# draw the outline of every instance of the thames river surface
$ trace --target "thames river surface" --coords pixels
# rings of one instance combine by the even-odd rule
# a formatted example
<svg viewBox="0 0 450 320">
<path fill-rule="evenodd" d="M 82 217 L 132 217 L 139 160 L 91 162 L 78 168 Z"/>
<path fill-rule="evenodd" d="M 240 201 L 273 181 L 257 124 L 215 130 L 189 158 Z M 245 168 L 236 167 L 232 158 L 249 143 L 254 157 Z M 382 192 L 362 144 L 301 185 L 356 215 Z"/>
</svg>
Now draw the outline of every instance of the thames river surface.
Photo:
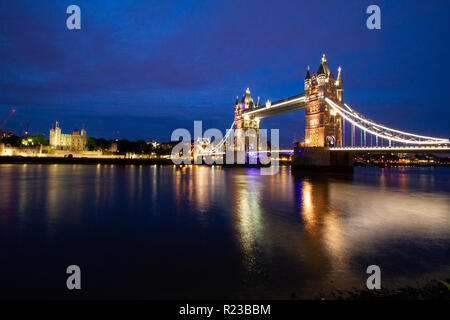
<svg viewBox="0 0 450 320">
<path fill-rule="evenodd" d="M 281 167 L 280 172 L 272 176 L 261 176 L 259 169 L 230 169 L 202 166 L 177 167 L 173 166 L 55 165 L 0 165 L 0 297 L 77 298 L 149 298 L 154 299 L 177 298 L 318 298 L 339 289 L 364 289 L 367 277 L 366 268 L 373 264 L 381 267 L 381 287 L 396 288 L 408 285 L 419 285 L 431 279 L 442 279 L 450 274 L 450 168 L 356 168 L 353 175 L 300 176 L 292 174 L 290 166 Z M 66 267 L 73 264 L 81 267 L 82 288 L 79 292 L 66 290 Z"/>
</svg>

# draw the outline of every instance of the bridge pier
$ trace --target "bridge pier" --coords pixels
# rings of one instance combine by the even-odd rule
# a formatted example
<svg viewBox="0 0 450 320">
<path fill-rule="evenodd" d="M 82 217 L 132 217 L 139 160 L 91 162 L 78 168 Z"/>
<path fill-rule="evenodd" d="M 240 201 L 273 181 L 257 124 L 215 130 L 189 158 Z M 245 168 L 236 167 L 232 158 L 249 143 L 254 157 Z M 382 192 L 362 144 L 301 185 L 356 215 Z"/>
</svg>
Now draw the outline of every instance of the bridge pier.
<svg viewBox="0 0 450 320">
<path fill-rule="evenodd" d="M 296 171 L 315 172 L 330 172 L 349 173 L 353 173 L 353 167 L 352 152 L 334 152 L 325 147 L 313 147 L 303 146 L 299 143 L 297 143 L 294 149 L 294 154 L 292 160 L 292 169 Z"/>
</svg>

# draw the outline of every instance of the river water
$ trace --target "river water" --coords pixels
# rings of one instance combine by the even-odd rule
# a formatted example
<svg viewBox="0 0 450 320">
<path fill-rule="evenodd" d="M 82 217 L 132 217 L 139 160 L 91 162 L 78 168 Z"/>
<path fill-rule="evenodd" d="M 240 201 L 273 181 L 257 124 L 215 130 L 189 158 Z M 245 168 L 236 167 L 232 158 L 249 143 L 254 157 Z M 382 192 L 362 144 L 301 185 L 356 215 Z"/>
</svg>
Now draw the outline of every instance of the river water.
<svg viewBox="0 0 450 320">
<path fill-rule="evenodd" d="M 430 279 L 441 279 L 450 274 L 450 168 L 355 168 L 354 175 L 294 175 L 288 166 L 282 167 L 277 175 L 260 175 L 259 169 L 227 168 L 200 166 L 177 167 L 172 166 L 62 165 L 2 164 L 0 170 L 0 298 L 148 298 L 152 299 L 183 298 L 318 298 L 337 289 L 365 288 L 367 266 L 375 264 L 381 268 L 382 287 L 395 288 L 407 285 L 419 285 Z M 66 267 L 77 264 L 81 269 L 82 290 L 69 292 L 66 287 Z"/>
</svg>

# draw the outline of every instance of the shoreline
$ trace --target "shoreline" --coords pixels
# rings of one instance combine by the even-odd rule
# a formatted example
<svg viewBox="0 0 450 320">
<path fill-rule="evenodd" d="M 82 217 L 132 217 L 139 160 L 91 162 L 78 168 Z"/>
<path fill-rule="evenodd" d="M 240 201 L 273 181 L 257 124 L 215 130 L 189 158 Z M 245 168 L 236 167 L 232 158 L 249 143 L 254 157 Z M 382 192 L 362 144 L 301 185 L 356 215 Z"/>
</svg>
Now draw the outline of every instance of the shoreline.
<svg viewBox="0 0 450 320">
<path fill-rule="evenodd" d="M 11 156 L 0 156 L 0 164 L 108 164 L 131 165 L 139 164 L 152 165 L 173 165 L 173 162 L 169 159 L 144 159 L 110 158 L 92 158 L 82 157 L 78 158 L 58 157 L 33 157 Z"/>
<path fill-rule="evenodd" d="M 139 158 L 135 159 L 125 158 L 99 158 L 77 157 L 70 158 L 66 157 L 34 157 L 12 156 L 0 156 L 0 164 L 89 164 L 94 165 L 99 164 L 110 165 L 114 164 L 121 165 L 169 165 L 184 166 L 187 164 L 174 164 L 171 159 L 145 159 Z M 367 165 L 360 165 L 356 163 L 353 167 L 382 168 L 405 167 L 450 167 L 450 165 L 444 164 L 425 164 L 421 165 L 415 164 L 395 164 L 383 165 L 379 164 Z M 212 164 L 216 166 L 227 167 L 234 167 L 257 168 L 263 167 L 266 165 L 258 164 Z M 279 162 L 279 166 L 291 166 L 291 162 Z M 212 166 L 207 164 L 194 164 L 193 165 Z"/>
<path fill-rule="evenodd" d="M 0 164 L 75 164 L 98 165 L 98 164 L 105 165 L 165 165 L 178 166 L 180 167 L 192 165 L 201 166 L 213 166 L 206 164 L 174 164 L 171 159 L 144 159 L 114 158 L 93 158 L 81 157 L 77 158 L 57 157 L 34 157 L 12 156 L 0 156 Z M 266 165 L 258 164 L 212 164 L 216 166 L 231 168 L 238 168 L 242 167 L 249 168 L 258 168 L 263 167 Z M 290 165 L 290 163 L 280 163 L 280 165 Z"/>
<path fill-rule="evenodd" d="M 421 285 L 411 286 L 406 286 L 394 289 L 388 288 L 383 288 L 379 290 L 363 290 L 354 288 L 353 290 L 334 290 L 325 295 L 321 294 L 319 297 L 315 297 L 315 299 L 326 300 L 450 300 L 450 279 L 447 278 L 444 280 L 433 279 Z"/>
</svg>

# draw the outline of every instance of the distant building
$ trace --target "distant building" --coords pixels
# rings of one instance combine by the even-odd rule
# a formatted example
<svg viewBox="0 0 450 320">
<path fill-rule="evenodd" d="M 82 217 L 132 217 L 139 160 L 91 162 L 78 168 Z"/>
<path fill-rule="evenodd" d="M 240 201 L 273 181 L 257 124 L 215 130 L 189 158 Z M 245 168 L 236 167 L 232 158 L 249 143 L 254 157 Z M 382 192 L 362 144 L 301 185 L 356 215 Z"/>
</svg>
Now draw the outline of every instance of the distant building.
<svg viewBox="0 0 450 320">
<path fill-rule="evenodd" d="M 162 150 L 169 151 L 169 154 L 173 147 L 175 146 L 179 143 L 181 142 L 179 141 L 171 141 L 169 142 L 164 142 L 159 144 L 158 147 L 158 148 Z"/>
<path fill-rule="evenodd" d="M 59 122 L 57 120 L 55 128 L 50 130 L 50 136 L 49 143 L 52 148 L 56 149 L 67 150 L 82 151 L 86 149 L 87 137 L 86 130 L 82 129 L 80 133 L 76 130 L 71 134 L 62 134 L 61 129 L 59 126 Z"/>
<path fill-rule="evenodd" d="M 109 152 L 116 153 L 118 152 L 118 146 L 117 142 L 112 142 L 110 145 L 109 149 L 108 150 Z"/>
<path fill-rule="evenodd" d="M 149 142 L 148 140 L 147 145 L 151 145 L 152 147 L 152 148 L 156 149 L 154 148 L 158 147 L 159 143 L 153 140 L 150 141 Z"/>
</svg>

